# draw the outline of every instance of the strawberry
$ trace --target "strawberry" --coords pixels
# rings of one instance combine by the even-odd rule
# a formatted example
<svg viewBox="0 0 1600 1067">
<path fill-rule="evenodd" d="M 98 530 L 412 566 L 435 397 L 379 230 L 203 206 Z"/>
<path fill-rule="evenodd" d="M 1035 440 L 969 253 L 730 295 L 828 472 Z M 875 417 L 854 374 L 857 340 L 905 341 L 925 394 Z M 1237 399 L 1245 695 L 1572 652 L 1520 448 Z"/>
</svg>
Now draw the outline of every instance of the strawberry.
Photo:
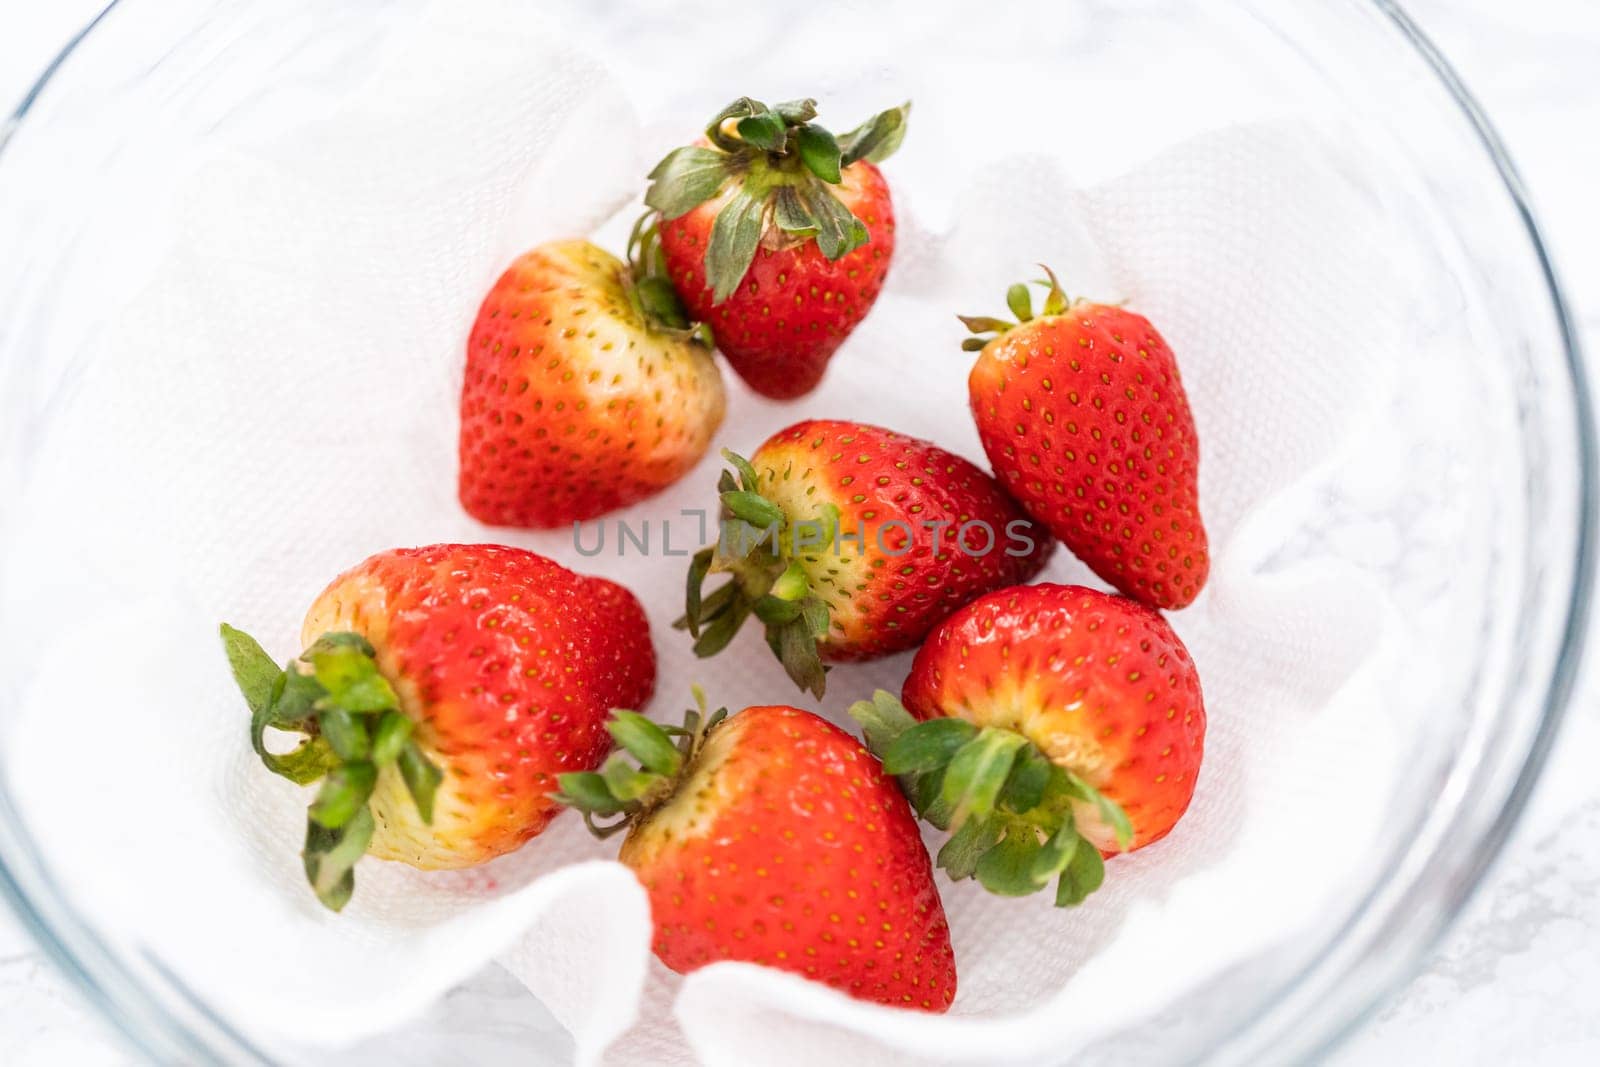
<svg viewBox="0 0 1600 1067">
<path fill-rule="evenodd" d="M 894 248 L 894 215 L 887 183 L 875 165 L 896 151 L 904 136 L 909 105 L 885 111 L 839 139 L 813 121 L 817 109 L 810 99 L 770 107 L 743 97 L 714 117 L 701 142 L 671 151 L 651 172 L 646 204 L 660 215 L 659 236 L 667 273 L 693 317 L 708 324 L 730 365 L 760 394 L 781 400 L 802 396 L 818 384 L 830 357 L 871 308 L 884 282 Z"/>
<path fill-rule="evenodd" d="M 581 809 L 597 836 L 628 830 L 618 858 L 633 870 L 649 895 L 657 958 L 679 974 L 725 959 L 757 963 L 805 976 L 865 1000 L 935 1012 L 946 1011 L 956 992 L 956 977 L 948 927 L 915 819 L 895 783 L 857 740 L 811 712 L 787 706 L 758 706 L 727 718 L 725 708 L 707 717 L 698 691 L 699 710 L 690 711 L 686 727 L 669 731 L 628 710 L 616 712 L 609 728 L 622 747 L 599 772 L 563 774 L 561 799 Z M 606 826 L 594 817 L 618 817 Z"/>
<path fill-rule="evenodd" d="M 599 766 L 610 744 L 604 725 L 609 708 L 646 702 L 654 688 L 655 660 L 645 615 L 631 592 L 605 579 L 583 576 L 526 550 L 496 545 L 436 545 L 378 553 L 335 579 L 312 604 L 302 627 L 303 654 L 280 669 L 251 637 L 224 624 L 221 632 L 233 673 L 251 709 L 251 744 L 269 769 L 300 784 L 323 782 L 310 810 L 304 857 L 307 876 L 323 904 L 338 911 L 353 893 L 353 865 L 365 853 L 427 869 L 466 867 L 511 851 L 541 832 L 561 807 L 551 799 L 557 773 Z M 267 728 L 306 735 L 300 746 L 287 755 L 274 754 L 265 744 Z"/>
<path fill-rule="evenodd" d="M 720 652 L 752 613 L 765 627 L 768 643 L 796 684 L 820 696 L 826 687 L 823 663 L 871 659 L 915 647 L 938 621 L 979 594 L 1032 577 L 1047 560 L 1054 541 L 1029 521 L 991 477 L 969 462 L 925 441 L 857 422 L 815 420 L 798 423 L 768 439 L 748 460 L 723 452 L 739 474 L 724 472 L 720 484 L 723 519 L 718 543 L 695 555 L 689 574 L 686 615 L 678 624 L 696 637 L 695 652 L 703 657 Z M 732 581 L 702 597 L 703 583 L 712 572 L 730 572 Z"/>
<path fill-rule="evenodd" d="M 982 350 L 969 376 L 970 404 L 984 447 L 1000 480 L 1017 500 L 1099 576 L 1125 594 L 1159 608 L 1175 609 L 1190 605 L 1204 585 L 1209 567 L 1207 540 L 1198 505 L 1198 437 L 1172 350 L 1147 319 L 1121 307 L 1067 300 L 1048 268 L 1049 288 L 1041 316 L 1034 319 L 1026 286 L 1014 285 L 1006 298 L 1019 324 L 991 318 L 962 318 L 975 333 L 995 332 L 991 338 L 968 338 L 963 347 Z"/>
<path fill-rule="evenodd" d="M 955 880 L 975 876 L 986 888 L 1003 895 L 1027 895 L 1057 879 L 1056 904 L 1075 905 L 1102 883 L 1104 854 L 1142 847 L 1165 836 L 1188 807 L 1200 768 L 1206 720 L 1199 679 L 1185 646 L 1158 612 L 1131 599 L 1078 586 L 1042 584 L 999 590 L 977 600 L 943 622 L 918 653 L 902 690 L 902 702 L 883 692 L 850 708 L 888 772 L 898 774 L 922 817 L 953 833 L 939 853 L 939 863 Z"/>
<path fill-rule="evenodd" d="M 489 524 L 547 528 L 583 520 L 635 503 L 677 480 L 703 456 L 724 415 L 724 388 L 709 349 L 688 330 L 669 284 L 581 240 L 545 244 L 516 259 L 487 294 L 470 335 L 461 403 L 458 494 L 465 510 Z"/>
</svg>

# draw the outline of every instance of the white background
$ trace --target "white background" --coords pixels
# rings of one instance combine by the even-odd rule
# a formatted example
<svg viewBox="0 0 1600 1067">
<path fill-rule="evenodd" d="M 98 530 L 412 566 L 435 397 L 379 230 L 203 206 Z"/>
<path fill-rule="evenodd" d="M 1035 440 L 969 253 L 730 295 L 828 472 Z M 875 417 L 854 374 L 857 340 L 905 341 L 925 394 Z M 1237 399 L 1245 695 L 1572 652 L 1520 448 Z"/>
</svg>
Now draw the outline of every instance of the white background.
<svg viewBox="0 0 1600 1067">
<path fill-rule="evenodd" d="M 1517 834 L 1464 916 L 1422 972 L 1333 1057 L 1340 1065 L 1402 1063 L 1588 1065 L 1600 1059 L 1600 864 L 1600 776 L 1595 775 L 1592 754 L 1600 750 L 1600 677 L 1591 658 L 1551 765 Z M 1406 6 L 1461 73 L 1498 127 L 1523 175 L 1563 275 L 1589 356 L 1600 359 L 1600 138 L 1600 5 L 1588 0 L 1414 0 Z M 0 917 L 0 1059 L 12 1064 L 119 1064 L 131 1061 L 127 1052 L 8 917 Z M 101 4 L 96 0 L 0 0 L 0 114 L 9 113 L 46 63 Z"/>
</svg>

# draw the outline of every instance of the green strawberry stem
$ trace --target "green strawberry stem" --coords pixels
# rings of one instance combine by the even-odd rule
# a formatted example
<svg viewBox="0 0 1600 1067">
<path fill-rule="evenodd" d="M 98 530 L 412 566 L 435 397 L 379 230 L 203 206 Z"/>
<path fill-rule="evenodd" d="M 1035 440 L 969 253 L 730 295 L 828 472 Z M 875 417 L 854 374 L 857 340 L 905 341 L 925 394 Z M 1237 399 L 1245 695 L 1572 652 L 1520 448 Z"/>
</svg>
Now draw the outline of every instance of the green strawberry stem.
<svg viewBox="0 0 1600 1067">
<path fill-rule="evenodd" d="M 1015 317 L 1014 321 L 985 316 L 957 316 L 974 336 L 963 339 L 962 350 L 977 352 L 1002 333 L 1035 319 L 1031 296 L 1026 284 L 1016 283 L 1008 288 L 1006 296 L 1007 306 Z M 1048 278 L 1033 282 L 1048 291 L 1040 314 L 1045 317 L 1061 314 L 1079 302 L 1069 298 L 1062 289 L 1054 272 L 1047 265 L 1039 264 Z"/>
<path fill-rule="evenodd" d="M 795 684 L 821 698 L 825 690 L 826 669 L 820 658 L 818 642 L 827 632 L 830 619 L 827 603 L 811 590 L 804 568 L 793 556 L 800 545 L 809 553 L 824 552 L 838 534 L 839 514 L 831 505 L 823 509 L 826 522 L 792 522 L 782 508 L 761 494 L 758 475 L 746 459 L 726 449 L 722 454 L 735 471 L 724 471 L 719 480 L 721 507 L 718 541 L 695 555 L 688 571 L 685 614 L 673 624 L 695 638 L 695 655 L 705 659 L 723 650 L 751 615 L 764 625 L 767 643 Z M 732 579 L 708 595 L 704 593 L 705 582 L 712 573 L 729 573 Z"/>
<path fill-rule="evenodd" d="M 614 709 L 606 728 L 618 745 L 598 771 L 569 772 L 558 776 L 559 791 L 553 797 L 559 802 L 580 812 L 591 833 L 603 840 L 648 817 L 653 810 L 672 796 L 684 776 L 689 772 L 710 733 L 728 716 L 726 707 L 707 714 L 704 694 L 697 685 L 692 690 L 696 706 L 686 712 L 683 727 L 662 726 L 629 709 Z"/>
<path fill-rule="evenodd" d="M 842 170 L 859 160 L 882 161 L 896 151 L 904 139 L 910 103 L 880 113 L 839 138 L 815 122 L 816 103 L 809 99 L 781 103 L 773 107 L 743 96 L 718 113 L 704 131 L 710 146 L 685 146 L 668 153 L 650 173 L 645 202 L 662 219 L 671 220 L 720 195 L 731 181 L 736 189 L 714 219 L 704 261 L 706 277 L 718 305 L 734 292 L 749 266 L 764 235 L 773 226 L 795 240 L 814 240 L 826 259 L 836 260 L 871 240 L 866 225 L 852 214 L 829 188 L 842 183 Z"/>
<path fill-rule="evenodd" d="M 937 863 L 955 881 L 974 878 L 989 891 L 1002 896 L 1028 896 L 1056 881 L 1056 906 L 1076 906 L 1103 883 L 1104 865 L 1099 849 L 1077 831 L 1073 813 L 1074 802 L 1094 804 L 1100 819 L 1113 828 L 1123 849 L 1131 843 L 1132 830 L 1122 809 L 1078 776 L 1050 761 L 1034 744 L 1016 732 L 944 717 L 918 722 L 893 695 L 879 689 L 870 701 L 858 701 L 848 711 L 862 728 L 868 748 L 899 781 L 918 816 L 951 835 L 937 855 Z"/>
<path fill-rule="evenodd" d="M 625 258 L 629 268 L 622 279 L 630 303 L 651 331 L 693 337 L 710 346 L 711 342 L 709 327 L 691 321 L 668 275 L 661 246 L 655 212 L 647 211 L 636 220 L 628 238 Z"/>
<path fill-rule="evenodd" d="M 382 768 L 395 766 L 425 822 L 431 822 L 434 797 L 443 775 L 412 739 L 413 724 L 400 708 L 398 697 L 376 666 L 373 647 L 357 633 L 326 633 L 281 669 L 252 637 L 224 623 L 219 629 L 233 675 L 251 711 L 251 745 L 267 769 L 300 785 L 322 783 L 309 808 L 304 860 L 307 878 L 321 903 L 335 911 L 341 910 L 354 892 L 353 867 L 365 852 L 376 825 L 368 805 Z M 301 734 L 305 739 L 288 754 L 275 754 L 266 747 L 268 729 Z"/>
</svg>

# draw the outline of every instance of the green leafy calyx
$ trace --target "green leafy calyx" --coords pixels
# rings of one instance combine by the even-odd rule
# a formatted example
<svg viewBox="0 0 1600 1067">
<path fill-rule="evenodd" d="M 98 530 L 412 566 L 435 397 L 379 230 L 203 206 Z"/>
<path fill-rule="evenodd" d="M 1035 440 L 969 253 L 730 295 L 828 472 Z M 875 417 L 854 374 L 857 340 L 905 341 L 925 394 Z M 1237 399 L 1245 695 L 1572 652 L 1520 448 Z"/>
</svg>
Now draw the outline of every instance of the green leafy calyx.
<svg viewBox="0 0 1600 1067">
<path fill-rule="evenodd" d="M 1031 295 L 1026 284 L 1016 283 L 1007 288 L 1006 303 L 1016 321 L 984 316 L 957 316 L 974 336 L 963 339 L 962 348 L 968 351 L 979 351 L 1002 333 L 1035 319 Z M 1035 284 L 1047 290 L 1040 316 L 1045 317 L 1062 314 L 1080 302 L 1070 299 L 1062 289 L 1053 271 L 1047 266 L 1040 264 L 1046 275 L 1045 279 L 1035 280 Z"/>
<path fill-rule="evenodd" d="M 662 726 L 631 710 L 614 709 L 606 727 L 619 748 L 613 751 L 598 771 L 571 772 L 559 776 L 556 800 L 580 812 L 591 832 L 601 839 L 609 837 L 648 817 L 650 812 L 670 798 L 691 769 L 711 732 L 728 716 L 725 707 L 707 714 L 704 693 L 697 687 L 693 689 L 695 706 L 687 711 L 683 726 Z"/>
<path fill-rule="evenodd" d="M 656 212 L 646 211 L 635 223 L 629 235 L 626 250 L 626 268 L 622 273 L 621 281 L 633 310 L 652 331 L 710 346 L 712 341 L 709 329 L 705 324 L 692 322 L 668 274 L 661 246 Z"/>
<path fill-rule="evenodd" d="M 816 101 L 805 99 L 771 106 L 744 96 L 718 112 L 704 132 L 708 145 L 685 146 L 668 153 L 650 173 L 645 203 L 664 220 L 677 218 L 734 187 L 715 217 L 703 264 L 715 304 L 723 302 L 737 288 L 764 237 L 770 234 L 793 241 L 814 240 L 826 259 L 836 260 L 871 240 L 865 224 L 851 213 L 831 190 L 843 181 L 843 170 L 859 160 L 882 161 L 898 149 L 905 135 L 910 103 L 884 111 L 840 137 L 815 122 Z"/>
<path fill-rule="evenodd" d="M 1050 761 L 1038 747 L 1014 730 L 978 726 L 959 718 L 937 718 L 918 722 L 892 694 L 879 690 L 871 700 L 854 703 L 849 712 L 863 730 L 868 747 L 896 777 L 918 816 L 950 834 L 936 860 L 953 880 L 976 878 L 988 891 L 1005 896 L 1028 896 L 1055 882 L 1056 906 L 1076 906 L 1101 885 L 1105 874 L 1101 852 L 1075 827 L 1074 806 L 1092 805 L 1099 819 L 1112 828 L 1121 847 L 1131 844 L 1132 830 L 1122 809 L 1074 773 Z"/>
<path fill-rule="evenodd" d="M 826 602 L 812 590 L 805 568 L 795 556 L 801 549 L 812 556 L 827 549 L 838 532 L 839 514 L 831 505 L 824 508 L 824 521 L 807 520 L 796 524 L 781 507 L 762 494 L 759 476 L 748 460 L 726 449 L 722 454 L 734 470 L 725 470 L 718 481 L 721 505 L 718 540 L 693 556 L 687 577 L 685 613 L 674 625 L 692 635 L 696 655 L 704 659 L 722 651 L 752 615 L 764 626 L 767 644 L 796 685 L 820 698 L 825 691 L 826 668 L 820 659 L 818 642 L 828 631 L 830 616 Z M 730 580 L 709 594 L 703 592 L 707 579 L 714 573 L 730 574 Z"/>
<path fill-rule="evenodd" d="M 300 785 L 322 782 L 309 808 L 304 860 L 307 877 L 322 904 L 340 911 L 354 893 L 354 865 L 364 853 L 376 826 L 368 803 L 382 770 L 392 766 L 401 776 L 424 822 L 431 822 L 434 798 L 443 775 L 412 738 L 414 725 L 401 709 L 397 694 L 377 667 L 372 646 L 356 633 L 334 632 L 323 635 L 298 657 L 280 668 L 252 637 L 224 623 L 220 635 L 234 677 L 251 711 L 251 746 L 268 769 Z M 267 748 L 268 730 L 301 735 L 299 746 L 282 755 Z"/>
</svg>

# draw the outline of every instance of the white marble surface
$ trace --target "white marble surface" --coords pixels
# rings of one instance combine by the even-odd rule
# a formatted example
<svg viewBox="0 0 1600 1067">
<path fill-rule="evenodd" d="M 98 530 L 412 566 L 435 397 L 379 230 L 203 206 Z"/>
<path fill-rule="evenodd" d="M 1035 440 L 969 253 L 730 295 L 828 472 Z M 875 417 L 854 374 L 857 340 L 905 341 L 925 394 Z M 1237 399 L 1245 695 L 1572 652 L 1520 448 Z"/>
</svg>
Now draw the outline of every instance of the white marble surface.
<svg viewBox="0 0 1600 1067">
<path fill-rule="evenodd" d="M 1600 671 L 1592 656 L 1552 761 L 1522 825 L 1466 912 L 1423 971 L 1330 1058 L 1341 1066 L 1412 1063 L 1586 1065 L 1600 1062 L 1600 897 L 1600 782 L 1593 772 L 1592 753 L 1600 750 Z M 1595 192 L 1600 166 L 1600 5 L 1590 0 L 1414 0 L 1406 6 L 1456 66 L 1498 126 L 1526 181 L 1561 270 L 1591 359 L 1600 357 L 1600 207 Z M 8 917 L 0 918 L 0 1060 L 13 1065 L 132 1063 L 131 1056 Z M 0 0 L 0 111 L 9 111 L 51 56 L 99 6 L 99 0 Z"/>
</svg>

